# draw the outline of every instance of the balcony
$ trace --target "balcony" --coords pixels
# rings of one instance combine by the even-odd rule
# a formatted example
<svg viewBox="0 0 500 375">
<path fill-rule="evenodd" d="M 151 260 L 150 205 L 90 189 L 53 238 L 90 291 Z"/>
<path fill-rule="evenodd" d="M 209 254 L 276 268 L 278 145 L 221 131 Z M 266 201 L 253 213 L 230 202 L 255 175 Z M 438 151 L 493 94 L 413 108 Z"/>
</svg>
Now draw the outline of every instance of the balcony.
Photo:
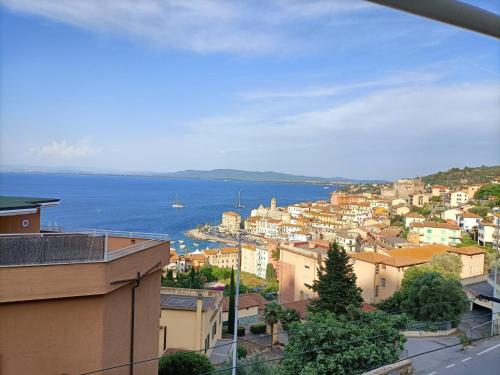
<svg viewBox="0 0 500 375">
<path fill-rule="evenodd" d="M 87 230 L 62 231 L 59 227 L 57 232 L 51 227 L 49 232 L 46 228 L 42 233 L 24 234 L 10 234 L 0 235 L 0 266 L 16 266 L 62 264 L 100 262 L 105 262 L 161 244 L 168 240 L 166 236 L 154 234 L 109 231 Z"/>
</svg>

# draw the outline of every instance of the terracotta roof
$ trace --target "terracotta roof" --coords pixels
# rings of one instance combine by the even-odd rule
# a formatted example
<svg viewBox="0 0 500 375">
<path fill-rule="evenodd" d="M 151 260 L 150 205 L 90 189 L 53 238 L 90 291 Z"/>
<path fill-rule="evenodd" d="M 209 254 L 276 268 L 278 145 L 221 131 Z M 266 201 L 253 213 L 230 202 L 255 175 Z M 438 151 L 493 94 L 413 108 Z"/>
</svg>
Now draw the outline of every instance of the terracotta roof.
<svg viewBox="0 0 500 375">
<path fill-rule="evenodd" d="M 424 216 L 418 213 L 409 213 L 403 216 L 406 216 L 404 217 L 411 218 L 421 218 L 421 219 L 425 218 Z"/>
<path fill-rule="evenodd" d="M 220 249 L 221 250 L 221 254 L 225 254 L 238 253 L 238 248 L 236 247 L 228 247 Z"/>
<path fill-rule="evenodd" d="M 423 227 L 432 228 L 437 228 L 455 230 L 460 230 L 459 226 L 455 224 L 445 223 L 440 223 L 428 221 L 426 221 L 422 223 L 413 223 L 412 222 L 411 227 L 418 227 L 425 228 Z"/>
<path fill-rule="evenodd" d="M 453 248 L 455 247 L 450 248 L 449 252 L 457 253 L 459 254 L 466 255 L 470 255 L 468 256 L 484 253 L 484 250 L 477 246 L 466 246 L 468 247 Z"/>
<path fill-rule="evenodd" d="M 217 249 L 208 249 L 204 250 L 205 255 L 209 256 L 210 255 L 216 255 L 217 253 Z"/>
<path fill-rule="evenodd" d="M 286 303 L 283 303 L 282 306 L 288 309 L 292 309 L 297 311 L 299 314 L 301 319 L 305 319 L 307 317 L 308 313 L 308 312 L 307 308 L 310 303 L 313 300 L 309 299 L 302 299 L 304 300 L 299 300 Z M 361 307 L 362 311 L 367 312 L 372 312 L 377 310 L 377 308 L 371 305 L 364 303 L 363 303 Z"/>
<path fill-rule="evenodd" d="M 226 216 L 235 216 L 240 217 L 241 215 L 235 212 L 229 211 L 227 212 L 223 212 L 223 215 Z"/>
<path fill-rule="evenodd" d="M 263 309 L 268 302 L 268 301 L 264 299 L 261 294 L 257 293 L 247 293 L 243 294 L 240 294 L 238 303 L 239 305 L 239 309 L 244 309 L 257 306 L 259 310 Z M 225 296 L 223 299 L 223 311 L 225 312 L 229 311 L 229 297 Z"/>
<path fill-rule="evenodd" d="M 435 185 L 431 187 L 434 189 L 450 189 L 446 186 L 442 185 Z"/>
<path fill-rule="evenodd" d="M 196 260 L 205 260 L 205 254 L 201 253 L 202 254 L 190 254 L 191 258 L 191 259 Z"/>
<path fill-rule="evenodd" d="M 472 213 L 465 212 L 459 215 L 460 216 L 464 218 L 480 218 L 480 216 Z"/>
</svg>

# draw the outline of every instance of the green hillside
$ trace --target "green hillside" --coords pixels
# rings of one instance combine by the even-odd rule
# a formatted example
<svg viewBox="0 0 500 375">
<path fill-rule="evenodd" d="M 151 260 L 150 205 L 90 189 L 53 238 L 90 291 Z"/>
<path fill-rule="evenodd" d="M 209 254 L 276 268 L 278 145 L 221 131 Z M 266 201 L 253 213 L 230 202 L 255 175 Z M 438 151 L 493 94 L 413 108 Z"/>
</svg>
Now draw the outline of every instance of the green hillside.
<svg viewBox="0 0 500 375">
<path fill-rule="evenodd" d="M 464 184 L 487 183 L 496 177 L 500 177 L 500 166 L 483 166 L 479 167 L 466 167 L 462 169 L 458 168 L 453 168 L 444 172 L 439 172 L 422 178 L 426 184 L 437 185 L 443 185 L 452 187 L 456 187 Z"/>
</svg>

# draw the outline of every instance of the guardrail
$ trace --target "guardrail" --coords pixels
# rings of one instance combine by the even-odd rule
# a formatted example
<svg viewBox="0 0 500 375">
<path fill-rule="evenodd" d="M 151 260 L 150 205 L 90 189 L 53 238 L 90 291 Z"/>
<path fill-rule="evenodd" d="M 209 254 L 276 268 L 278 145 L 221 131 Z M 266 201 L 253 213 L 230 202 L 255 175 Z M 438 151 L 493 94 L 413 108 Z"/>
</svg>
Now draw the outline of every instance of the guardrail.
<svg viewBox="0 0 500 375">
<path fill-rule="evenodd" d="M 120 237 L 136 238 L 168 240 L 169 238 L 168 234 L 157 233 L 139 232 L 128 231 L 112 230 L 108 230 L 89 228 L 75 228 L 71 227 L 51 226 L 41 226 L 41 230 L 47 233 L 76 233 L 87 234 L 104 235 Z"/>
</svg>

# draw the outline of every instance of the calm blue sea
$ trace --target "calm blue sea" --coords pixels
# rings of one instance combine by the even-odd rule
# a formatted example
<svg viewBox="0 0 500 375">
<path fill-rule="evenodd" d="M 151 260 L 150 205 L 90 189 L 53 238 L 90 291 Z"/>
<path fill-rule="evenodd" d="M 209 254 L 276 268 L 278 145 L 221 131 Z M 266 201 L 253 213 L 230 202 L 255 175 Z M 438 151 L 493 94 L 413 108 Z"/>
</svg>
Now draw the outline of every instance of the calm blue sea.
<svg viewBox="0 0 500 375">
<path fill-rule="evenodd" d="M 186 240 L 187 249 L 191 251 L 195 249 L 193 242 L 199 243 L 201 248 L 209 244 L 185 238 L 184 232 L 203 223 L 219 223 L 223 211 L 233 210 L 237 199 L 238 191 L 241 191 L 242 202 L 246 207 L 238 212 L 247 217 L 251 209 L 262 203 L 268 206 L 271 198 L 276 196 L 279 206 L 309 200 L 328 199 L 330 193 L 335 187 L 326 188 L 317 185 L 303 184 L 202 180 L 182 180 L 146 177 L 27 173 L 1 173 L 0 178 L 0 195 L 10 195 L 61 198 L 60 206 L 48 208 L 42 211 L 42 225 L 55 224 L 59 226 L 73 228 L 91 228 L 168 234 L 172 240 Z M 170 206 L 177 196 L 186 206 L 181 209 L 175 209 Z"/>
</svg>

